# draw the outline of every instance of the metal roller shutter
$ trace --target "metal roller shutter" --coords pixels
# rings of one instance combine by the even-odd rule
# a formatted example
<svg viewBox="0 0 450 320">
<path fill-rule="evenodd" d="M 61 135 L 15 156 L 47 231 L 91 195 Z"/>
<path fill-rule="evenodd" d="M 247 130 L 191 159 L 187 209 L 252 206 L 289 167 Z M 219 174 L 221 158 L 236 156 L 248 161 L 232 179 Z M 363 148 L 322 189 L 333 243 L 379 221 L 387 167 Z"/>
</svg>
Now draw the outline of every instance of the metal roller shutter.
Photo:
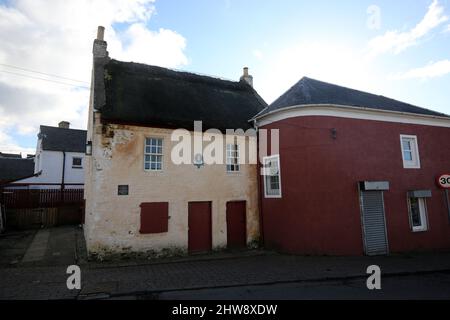
<svg viewBox="0 0 450 320">
<path fill-rule="evenodd" d="M 383 194 L 381 191 L 361 191 L 362 207 L 362 214 L 364 234 L 365 249 L 367 255 L 384 255 L 388 254 L 388 245 L 387 240 L 385 218 Z"/>
</svg>

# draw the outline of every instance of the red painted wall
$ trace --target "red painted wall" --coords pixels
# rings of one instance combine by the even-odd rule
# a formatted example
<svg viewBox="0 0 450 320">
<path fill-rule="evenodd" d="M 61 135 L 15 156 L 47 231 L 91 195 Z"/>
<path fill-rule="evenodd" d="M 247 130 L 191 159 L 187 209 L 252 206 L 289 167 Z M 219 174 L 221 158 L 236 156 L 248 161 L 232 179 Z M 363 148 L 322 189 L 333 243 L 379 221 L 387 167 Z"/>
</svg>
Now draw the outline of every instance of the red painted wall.
<svg viewBox="0 0 450 320">
<path fill-rule="evenodd" d="M 390 252 L 401 252 L 434 249 L 450 249 L 450 228 L 443 190 L 437 187 L 435 181 L 436 175 L 450 171 L 450 128 L 435 127 L 343 118 L 310 116 L 287 119 L 267 125 L 263 129 L 280 129 L 280 150 L 282 199 L 269 199 L 262 197 L 262 207 L 265 243 L 267 247 L 291 253 L 307 254 L 364 255 L 357 181 L 390 181 L 390 190 L 384 192 L 387 232 Z M 429 231 L 414 234 L 410 229 L 407 202 L 407 191 L 422 189 L 432 190 L 432 198 L 427 199 L 428 219 Z M 416 135 L 418 139 L 421 169 L 404 169 L 403 165 L 400 142 L 400 134 Z M 332 139 L 331 128 L 336 128 L 337 138 Z M 263 183 L 260 187 L 263 193 Z"/>
</svg>

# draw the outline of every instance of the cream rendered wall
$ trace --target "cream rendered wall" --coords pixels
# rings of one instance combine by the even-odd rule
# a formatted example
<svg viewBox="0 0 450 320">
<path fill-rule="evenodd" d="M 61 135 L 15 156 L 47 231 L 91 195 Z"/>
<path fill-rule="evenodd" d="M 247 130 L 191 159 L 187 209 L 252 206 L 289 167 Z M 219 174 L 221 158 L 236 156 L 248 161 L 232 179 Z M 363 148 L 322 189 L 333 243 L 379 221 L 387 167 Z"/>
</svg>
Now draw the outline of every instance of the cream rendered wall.
<svg viewBox="0 0 450 320">
<path fill-rule="evenodd" d="M 226 217 L 226 205 L 227 201 L 243 200 L 247 201 L 247 241 L 250 242 L 259 238 L 259 222 L 257 190 L 257 172 L 256 165 L 241 165 L 240 173 L 226 173 L 226 165 L 206 165 L 199 169 L 193 165 L 174 165 L 170 159 L 171 149 L 178 142 L 171 142 L 172 130 L 119 125 L 99 125 L 99 115 L 95 113 L 92 132 L 93 150 L 93 157 L 87 157 L 85 196 L 86 200 L 85 235 L 89 252 L 118 252 L 126 250 L 137 251 L 157 250 L 174 248 L 187 250 L 188 242 L 188 201 L 212 201 L 212 224 L 213 248 L 225 247 L 227 242 Z M 168 233 L 144 235 L 139 233 L 140 223 L 140 202 L 169 202 L 169 224 Z M 146 137 L 163 137 L 163 172 L 152 172 L 144 171 L 144 145 Z M 118 185 L 129 185 L 129 196 L 117 196 Z"/>
</svg>

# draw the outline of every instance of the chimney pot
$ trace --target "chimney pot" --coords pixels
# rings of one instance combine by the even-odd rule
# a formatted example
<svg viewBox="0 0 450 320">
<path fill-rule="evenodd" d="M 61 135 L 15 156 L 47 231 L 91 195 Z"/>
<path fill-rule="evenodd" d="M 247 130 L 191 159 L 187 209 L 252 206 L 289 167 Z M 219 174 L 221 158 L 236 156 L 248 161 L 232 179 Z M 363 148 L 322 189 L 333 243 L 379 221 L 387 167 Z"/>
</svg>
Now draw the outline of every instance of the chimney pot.
<svg viewBox="0 0 450 320">
<path fill-rule="evenodd" d="M 58 127 L 60 128 L 69 129 L 70 127 L 70 122 L 66 121 L 61 121 L 60 123 L 59 121 Z"/>
<path fill-rule="evenodd" d="M 243 70 L 243 76 L 239 79 L 242 81 L 246 81 L 252 88 L 253 86 L 253 78 L 250 74 L 249 76 L 249 69 L 248 67 L 244 67 Z"/>
<path fill-rule="evenodd" d="M 97 35 L 97 40 L 104 41 L 104 37 L 105 27 L 102 26 L 98 26 Z"/>
<path fill-rule="evenodd" d="M 97 34 L 97 38 L 94 40 L 93 49 L 93 57 L 96 58 L 107 58 L 109 54 L 108 55 L 107 47 L 107 43 L 104 39 L 104 35 L 105 29 L 103 26 L 98 26 Z"/>
</svg>

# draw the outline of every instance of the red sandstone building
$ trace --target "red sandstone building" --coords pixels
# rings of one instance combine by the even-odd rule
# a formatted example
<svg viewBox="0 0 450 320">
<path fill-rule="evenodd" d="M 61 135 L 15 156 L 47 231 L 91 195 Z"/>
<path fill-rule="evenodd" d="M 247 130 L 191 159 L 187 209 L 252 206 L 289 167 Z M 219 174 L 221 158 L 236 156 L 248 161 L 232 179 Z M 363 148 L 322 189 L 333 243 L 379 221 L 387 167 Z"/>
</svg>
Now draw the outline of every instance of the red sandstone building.
<svg viewBox="0 0 450 320">
<path fill-rule="evenodd" d="M 445 249 L 450 249 L 450 227 L 448 202 L 445 191 L 436 184 L 436 176 L 450 172 L 450 116 L 387 98 L 334 85 L 307 78 L 303 79 L 253 119 L 259 128 L 279 130 L 279 150 L 269 150 L 270 157 L 264 158 L 264 165 L 271 168 L 271 175 L 262 176 L 260 187 L 262 220 L 265 246 L 283 251 L 302 254 L 371 255 L 410 251 Z"/>
</svg>

